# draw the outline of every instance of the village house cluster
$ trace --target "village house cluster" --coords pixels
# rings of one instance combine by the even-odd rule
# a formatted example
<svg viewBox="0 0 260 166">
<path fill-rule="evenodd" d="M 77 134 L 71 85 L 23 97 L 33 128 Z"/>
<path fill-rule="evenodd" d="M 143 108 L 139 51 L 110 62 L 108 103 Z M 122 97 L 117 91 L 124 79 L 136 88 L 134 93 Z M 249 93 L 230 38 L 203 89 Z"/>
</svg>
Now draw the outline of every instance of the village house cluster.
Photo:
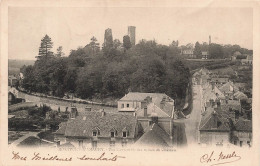
<svg viewBox="0 0 260 166">
<path fill-rule="evenodd" d="M 175 144 L 174 137 L 174 127 L 173 123 L 174 115 L 174 100 L 165 94 L 161 93 L 146 93 L 130 92 L 118 101 L 118 112 L 106 112 L 103 110 L 93 110 L 87 106 L 84 112 L 78 112 L 76 107 L 71 107 L 70 116 L 69 121 L 61 123 L 59 128 L 55 134 L 58 145 L 62 147 L 66 146 L 80 148 L 114 147 L 123 147 L 131 145 L 135 146 L 152 147 L 171 147 Z"/>
<path fill-rule="evenodd" d="M 201 115 L 202 115 L 199 128 L 200 136 L 200 143 L 203 145 L 211 145 L 224 146 L 229 144 L 233 144 L 239 146 L 252 146 L 252 99 L 245 94 L 244 94 L 242 89 L 238 87 L 227 77 L 213 73 L 205 68 L 203 68 L 193 74 L 193 84 L 201 86 L 202 99 L 201 100 L 202 109 Z M 250 105 L 250 107 L 245 107 L 245 105 Z"/>
</svg>

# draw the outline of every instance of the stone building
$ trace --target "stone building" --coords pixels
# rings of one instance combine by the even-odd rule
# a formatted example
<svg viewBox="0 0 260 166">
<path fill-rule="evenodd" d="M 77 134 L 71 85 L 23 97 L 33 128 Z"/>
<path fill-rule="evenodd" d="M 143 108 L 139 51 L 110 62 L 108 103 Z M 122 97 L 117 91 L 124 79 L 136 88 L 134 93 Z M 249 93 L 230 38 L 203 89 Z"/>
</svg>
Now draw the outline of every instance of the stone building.
<svg viewBox="0 0 260 166">
<path fill-rule="evenodd" d="M 136 42 L 136 27 L 134 26 L 128 26 L 128 35 L 130 38 L 131 45 L 134 46 Z"/>
<path fill-rule="evenodd" d="M 113 46 L 113 42 L 112 29 L 109 28 L 105 30 L 104 39 L 104 47 L 112 47 Z"/>
<path fill-rule="evenodd" d="M 75 110 L 72 112 L 76 115 L 71 115 L 69 120 L 66 122 L 62 122 L 59 127 L 55 134 L 55 140 L 61 143 L 59 144 L 69 143 L 77 147 L 85 149 L 86 148 L 109 147 L 119 147 L 126 146 L 135 142 L 138 137 L 139 132 L 139 128 L 137 120 L 137 117 L 132 114 L 116 113 L 111 113 L 103 111 L 92 111 L 91 109 L 87 109 L 83 112 L 79 112 L 77 115 Z"/>
</svg>

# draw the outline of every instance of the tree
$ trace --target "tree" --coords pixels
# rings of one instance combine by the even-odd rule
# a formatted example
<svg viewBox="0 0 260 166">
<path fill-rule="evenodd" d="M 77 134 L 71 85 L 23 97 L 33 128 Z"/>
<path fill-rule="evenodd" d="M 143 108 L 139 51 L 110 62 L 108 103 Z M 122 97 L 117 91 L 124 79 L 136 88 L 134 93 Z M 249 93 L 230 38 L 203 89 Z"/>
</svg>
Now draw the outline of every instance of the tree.
<svg viewBox="0 0 260 166">
<path fill-rule="evenodd" d="M 210 57 L 208 58 L 213 59 L 220 59 L 224 58 L 224 54 L 223 47 L 221 45 L 212 43 L 212 44 L 209 45 L 209 55 Z"/>
<path fill-rule="evenodd" d="M 201 51 L 201 47 L 198 41 L 195 43 L 194 55 L 198 58 L 201 58 L 202 52 Z"/>
<path fill-rule="evenodd" d="M 131 38 L 127 35 L 126 34 L 123 38 L 123 46 L 125 49 L 126 50 L 130 49 L 132 47 L 130 39 Z"/>
<path fill-rule="evenodd" d="M 91 39 L 91 42 L 89 44 L 92 50 L 92 55 L 93 55 L 99 51 L 99 43 L 97 43 L 97 39 L 93 36 Z"/>
<path fill-rule="evenodd" d="M 121 47 L 122 45 L 122 44 L 119 39 L 115 39 L 113 43 L 114 44 L 114 48 L 117 49 Z"/>
<path fill-rule="evenodd" d="M 53 54 L 51 51 L 51 50 L 53 46 L 53 42 L 52 42 L 50 37 L 46 34 L 44 37 L 45 38 L 42 38 L 40 47 L 39 48 L 39 57 L 46 57 Z"/>
<path fill-rule="evenodd" d="M 60 45 L 57 49 L 57 54 L 56 55 L 57 57 L 61 57 L 65 55 L 62 51 L 63 49 L 62 45 L 61 47 Z"/>
<path fill-rule="evenodd" d="M 169 45 L 173 47 L 178 47 L 179 43 L 178 40 L 176 41 L 173 40 L 171 44 Z"/>
</svg>

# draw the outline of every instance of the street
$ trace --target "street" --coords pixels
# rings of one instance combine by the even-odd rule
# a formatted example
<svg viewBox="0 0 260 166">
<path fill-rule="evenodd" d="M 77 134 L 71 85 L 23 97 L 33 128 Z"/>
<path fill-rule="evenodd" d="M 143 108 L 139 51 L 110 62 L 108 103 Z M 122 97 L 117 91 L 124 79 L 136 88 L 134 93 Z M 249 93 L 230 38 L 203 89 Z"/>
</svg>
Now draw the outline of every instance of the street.
<svg viewBox="0 0 260 166">
<path fill-rule="evenodd" d="M 187 116 L 187 119 L 181 119 L 175 120 L 175 122 L 184 123 L 185 129 L 182 129 L 186 132 L 185 133 L 182 133 L 186 135 L 187 141 L 187 146 L 197 144 L 199 143 L 199 125 L 201 118 L 201 96 L 202 98 L 201 90 L 201 86 L 199 85 L 193 85 L 192 90 L 193 88 L 193 105 L 192 109 L 191 114 Z"/>
</svg>

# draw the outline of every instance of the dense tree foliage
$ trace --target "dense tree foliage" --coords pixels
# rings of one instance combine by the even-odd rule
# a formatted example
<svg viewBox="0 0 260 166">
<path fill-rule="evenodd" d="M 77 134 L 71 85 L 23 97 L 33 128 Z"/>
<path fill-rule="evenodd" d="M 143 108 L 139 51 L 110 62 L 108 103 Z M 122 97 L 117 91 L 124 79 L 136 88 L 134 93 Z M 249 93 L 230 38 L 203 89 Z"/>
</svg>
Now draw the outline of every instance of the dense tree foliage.
<svg viewBox="0 0 260 166">
<path fill-rule="evenodd" d="M 195 43 L 194 51 L 194 55 L 196 55 L 198 59 L 199 58 L 203 57 L 201 55 L 202 51 L 207 51 L 209 54 L 208 59 L 220 59 L 229 58 L 237 51 L 241 53 L 242 54 L 248 54 L 252 55 L 253 53 L 253 51 L 245 48 L 242 48 L 238 45 L 229 45 L 231 44 L 226 45 L 222 45 L 214 43 L 212 43 L 209 45 L 205 41 L 202 45 L 198 42 Z M 192 43 L 191 45 L 190 43 L 185 46 L 184 45 L 180 46 L 183 50 L 186 49 L 193 48 Z"/>
<path fill-rule="evenodd" d="M 79 98 L 92 99 L 119 98 L 130 91 L 137 92 L 150 92 L 165 93 L 174 98 L 184 98 L 189 79 L 189 69 L 185 67 L 180 59 L 180 51 L 176 43 L 170 46 L 160 45 L 153 41 L 142 40 L 136 45 L 131 47 L 127 46 L 128 39 L 125 40 L 123 46 L 128 49 L 117 49 L 122 46 L 120 41 L 116 40 L 110 50 L 102 51 L 96 51 L 97 43 L 96 39 L 93 37 L 88 45 L 84 48 L 80 47 L 75 50 L 71 50 L 70 55 L 66 57 L 53 56 L 46 59 L 40 59 L 35 62 L 34 66 L 29 66 L 23 69 L 25 78 L 22 83 L 22 87 L 27 90 L 33 92 L 47 93 L 57 96 L 62 97 L 67 93 L 72 93 Z M 91 48 L 89 52 L 88 47 Z"/>
</svg>

